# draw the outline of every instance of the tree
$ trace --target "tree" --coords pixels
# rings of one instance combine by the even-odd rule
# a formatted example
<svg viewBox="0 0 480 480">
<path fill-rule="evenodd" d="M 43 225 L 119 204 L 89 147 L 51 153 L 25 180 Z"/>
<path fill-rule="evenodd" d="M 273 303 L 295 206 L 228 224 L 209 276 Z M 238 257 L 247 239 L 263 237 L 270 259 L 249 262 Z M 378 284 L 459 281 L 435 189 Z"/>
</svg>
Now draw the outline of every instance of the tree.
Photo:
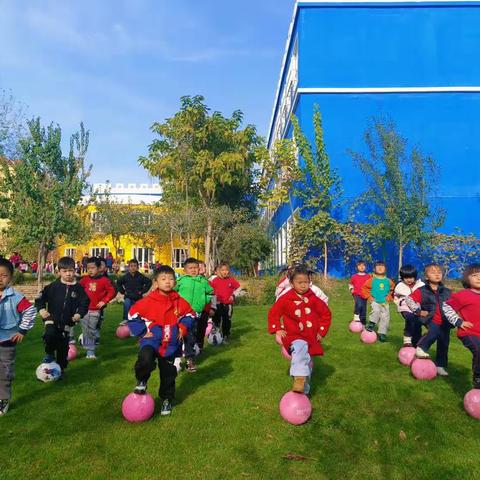
<svg viewBox="0 0 480 480">
<path fill-rule="evenodd" d="M 19 141 L 25 134 L 25 109 L 23 105 L 16 101 L 12 94 L 4 90 L 0 92 L 0 157 L 5 157 L 9 159 L 16 159 L 19 155 Z"/>
<path fill-rule="evenodd" d="M 244 223 L 234 226 L 224 240 L 221 248 L 220 255 L 223 260 L 227 261 L 234 267 L 250 275 L 256 276 L 258 263 L 265 260 L 271 253 L 272 248 L 271 241 L 266 232 L 265 227 L 256 222 L 251 223 Z"/>
<path fill-rule="evenodd" d="M 328 265 L 329 245 L 334 242 L 338 232 L 338 222 L 334 217 L 335 212 L 340 206 L 340 199 L 342 195 L 341 179 L 335 169 L 331 167 L 330 160 L 325 146 L 321 115 L 319 109 L 315 107 L 313 116 L 314 136 L 314 142 L 312 146 L 301 130 L 297 119 L 293 117 L 294 140 L 303 164 L 301 168 L 301 176 L 299 181 L 294 182 L 294 194 L 301 202 L 300 213 L 293 226 L 293 236 L 295 240 L 292 242 L 291 255 L 293 260 L 300 255 L 305 255 L 309 249 L 322 248 L 319 258 L 323 258 L 324 266 L 324 277 L 328 276 Z"/>
<path fill-rule="evenodd" d="M 202 96 L 181 97 L 181 108 L 174 116 L 161 123 L 157 122 L 152 125 L 152 131 L 161 138 L 154 140 L 150 146 L 148 156 L 139 158 L 139 163 L 153 175 L 159 177 L 165 199 L 178 200 L 179 193 L 187 204 L 195 199 L 204 209 L 214 208 L 217 204 L 228 203 L 228 197 L 235 189 L 237 198 L 245 198 L 250 191 L 255 168 L 255 149 L 259 142 L 255 128 L 249 125 L 242 129 L 243 113 L 237 109 L 229 119 L 218 112 L 210 114 Z M 212 267 L 212 222 L 208 216 L 205 220 L 205 259 L 209 272 Z"/>
<path fill-rule="evenodd" d="M 433 204 L 429 198 L 435 190 L 438 174 L 434 159 L 424 155 L 416 148 L 408 149 L 407 141 L 398 134 L 392 122 L 375 119 L 373 125 L 366 130 L 365 137 L 369 155 L 365 156 L 356 152 L 350 152 L 353 158 L 365 176 L 368 188 L 354 204 L 354 210 L 368 209 L 367 218 L 377 226 L 380 237 L 384 240 L 390 240 L 396 243 L 398 250 L 398 267 L 402 266 L 404 249 L 410 242 L 419 245 L 425 242 L 438 227 L 442 225 L 444 218 L 443 212 Z"/>
<path fill-rule="evenodd" d="M 3 175 L 0 181 L 0 201 L 3 217 L 9 220 L 8 234 L 12 243 L 20 249 L 22 245 L 37 244 L 38 260 L 38 288 L 41 289 L 43 284 L 43 269 L 48 251 L 53 249 L 58 238 L 64 237 L 72 241 L 82 241 L 85 231 L 81 216 L 84 208 L 79 205 L 88 185 L 87 181 L 91 168 L 86 169 L 84 163 L 89 141 L 89 132 L 85 130 L 83 124 L 80 125 L 80 131 L 71 136 L 69 155 L 63 157 L 61 149 L 61 128 L 52 124 L 45 128 L 40 124 L 40 118 L 28 121 L 28 136 L 20 140 L 20 160 L 15 162 L 6 162 L 2 163 Z"/>
</svg>

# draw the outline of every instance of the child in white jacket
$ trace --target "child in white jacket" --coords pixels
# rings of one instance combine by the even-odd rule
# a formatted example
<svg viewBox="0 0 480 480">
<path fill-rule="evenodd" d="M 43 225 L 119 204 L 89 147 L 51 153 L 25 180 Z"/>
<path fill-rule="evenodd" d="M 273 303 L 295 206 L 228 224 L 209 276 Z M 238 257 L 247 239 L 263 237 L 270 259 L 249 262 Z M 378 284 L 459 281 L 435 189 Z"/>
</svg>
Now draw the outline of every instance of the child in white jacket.
<svg viewBox="0 0 480 480">
<path fill-rule="evenodd" d="M 416 347 L 417 342 L 421 337 L 421 332 L 422 324 L 419 319 L 408 307 L 405 302 L 405 298 L 409 296 L 414 291 L 425 285 L 421 280 L 417 279 L 418 273 L 415 267 L 411 265 L 405 265 L 401 267 L 399 272 L 401 280 L 396 286 L 394 290 L 394 301 L 397 306 L 397 311 L 402 315 L 405 320 L 405 325 L 403 342 L 403 346 Z"/>
</svg>

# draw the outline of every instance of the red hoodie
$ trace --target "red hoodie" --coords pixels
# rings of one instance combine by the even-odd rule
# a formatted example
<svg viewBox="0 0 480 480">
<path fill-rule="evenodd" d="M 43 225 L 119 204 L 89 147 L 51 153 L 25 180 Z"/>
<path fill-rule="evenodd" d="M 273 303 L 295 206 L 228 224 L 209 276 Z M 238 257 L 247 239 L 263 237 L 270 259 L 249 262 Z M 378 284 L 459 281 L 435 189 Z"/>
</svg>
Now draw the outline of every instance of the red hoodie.
<svg viewBox="0 0 480 480">
<path fill-rule="evenodd" d="M 232 298 L 233 294 L 240 286 L 239 282 L 234 278 L 232 277 L 222 278 L 218 276 L 210 281 L 210 285 L 214 288 L 214 294 L 217 300 L 217 304 L 224 304 L 228 305 L 233 304 Z"/>
<path fill-rule="evenodd" d="M 97 311 L 101 309 L 96 305 L 101 302 L 106 304 L 114 298 L 116 294 L 115 290 L 109 279 L 104 276 L 91 277 L 89 276 L 84 276 L 79 282 L 86 292 L 90 300 L 89 311 Z"/>
</svg>

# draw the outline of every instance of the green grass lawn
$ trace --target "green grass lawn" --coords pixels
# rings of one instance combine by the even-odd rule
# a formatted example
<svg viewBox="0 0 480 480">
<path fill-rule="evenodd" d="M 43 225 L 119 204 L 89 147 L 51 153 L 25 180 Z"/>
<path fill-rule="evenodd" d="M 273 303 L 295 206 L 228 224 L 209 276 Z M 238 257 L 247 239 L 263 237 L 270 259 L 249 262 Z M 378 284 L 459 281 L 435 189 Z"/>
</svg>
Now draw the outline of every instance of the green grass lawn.
<svg viewBox="0 0 480 480">
<path fill-rule="evenodd" d="M 110 306 L 107 311 L 97 363 L 80 358 L 70 364 L 65 379 L 55 384 L 42 384 L 35 379 L 35 369 L 42 357 L 41 326 L 37 325 L 18 349 L 17 372 L 11 409 L 0 421 L 0 475 L 1 479 L 276 479 L 480 479 L 480 422 L 470 418 L 463 411 L 463 395 L 470 387 L 470 354 L 452 334 L 449 378 L 425 382 L 415 381 L 395 357 L 402 341 L 402 323 L 397 314 L 392 314 L 390 342 L 384 344 L 362 345 L 357 335 L 348 333 L 352 304 L 350 296 L 337 290 L 329 293 L 334 316 L 332 328 L 325 342 L 326 355 L 315 360 L 312 394 L 313 417 L 306 425 L 295 427 L 284 422 L 278 412 L 278 401 L 291 385 L 287 372 L 288 363 L 280 354 L 278 345 L 266 332 L 266 307 L 236 307 L 230 346 L 207 347 L 196 374 L 181 373 L 177 380 L 177 398 L 172 417 L 156 417 L 143 424 L 128 424 L 121 416 L 121 401 L 135 386 L 133 371 L 137 350 L 135 339 L 120 340 L 113 335 L 121 313 L 119 305 Z M 159 381 L 157 373 L 150 379 L 149 392 L 156 393 Z M 303 456 L 302 460 L 287 459 L 288 453 Z"/>
</svg>

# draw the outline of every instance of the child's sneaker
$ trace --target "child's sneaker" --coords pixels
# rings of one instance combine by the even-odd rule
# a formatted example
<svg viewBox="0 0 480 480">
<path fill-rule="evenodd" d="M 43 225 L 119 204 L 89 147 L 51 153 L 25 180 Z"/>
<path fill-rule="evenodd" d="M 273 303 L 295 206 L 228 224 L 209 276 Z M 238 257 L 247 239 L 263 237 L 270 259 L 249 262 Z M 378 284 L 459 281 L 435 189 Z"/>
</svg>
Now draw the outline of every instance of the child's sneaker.
<svg viewBox="0 0 480 480">
<path fill-rule="evenodd" d="M 292 390 L 294 392 L 300 393 L 304 393 L 306 378 L 307 377 L 301 376 L 295 376 L 294 379 Z"/>
<path fill-rule="evenodd" d="M 228 336 L 223 336 L 223 343 L 227 345 L 229 344 Z"/>
<path fill-rule="evenodd" d="M 161 413 L 160 411 L 161 416 L 163 416 L 170 415 L 172 412 L 172 406 L 170 401 L 166 399 L 164 399 L 161 408 Z"/>
<path fill-rule="evenodd" d="M 474 376 L 473 379 L 473 389 L 480 389 L 480 376 Z"/>
<path fill-rule="evenodd" d="M 119 322 L 118 326 L 126 326 L 128 322 L 127 320 L 121 320 L 123 321 Z"/>
<path fill-rule="evenodd" d="M 445 377 L 449 375 L 447 371 L 446 371 L 444 367 L 437 367 L 437 373 L 439 376 L 443 376 Z"/>
<path fill-rule="evenodd" d="M 191 373 L 193 373 L 197 372 L 197 367 L 194 362 L 193 359 L 187 359 L 187 365 L 186 370 Z"/>
<path fill-rule="evenodd" d="M 87 359 L 96 360 L 97 358 L 95 354 L 96 353 L 90 352 L 89 351 L 86 355 L 86 357 Z"/>
<path fill-rule="evenodd" d="M 72 337 L 69 341 L 69 345 L 74 345 L 76 344 L 76 340 L 73 338 Z"/>
<path fill-rule="evenodd" d="M 182 370 L 182 361 L 181 357 L 176 357 L 174 361 L 174 365 L 176 368 L 178 373 L 179 372 Z"/>
<path fill-rule="evenodd" d="M 143 395 L 146 393 L 147 387 L 147 382 L 145 381 L 139 381 L 136 386 L 133 393 Z"/>
<path fill-rule="evenodd" d="M 51 363 L 55 361 L 55 358 L 54 357 L 50 355 L 47 355 L 43 358 L 42 363 Z"/>
<path fill-rule="evenodd" d="M 7 399 L 4 399 L 0 400 L 0 416 L 2 416 L 6 414 L 9 408 L 9 400 Z"/>
<path fill-rule="evenodd" d="M 404 336 L 403 339 L 403 347 L 412 347 L 412 338 L 407 336 Z"/>
<path fill-rule="evenodd" d="M 417 347 L 416 350 L 416 358 L 422 359 L 426 359 L 430 358 L 430 355 L 426 352 L 420 347 Z"/>
<path fill-rule="evenodd" d="M 379 341 L 383 343 L 386 342 L 387 342 L 387 336 L 384 334 L 379 334 Z"/>
<path fill-rule="evenodd" d="M 375 323 L 369 321 L 366 326 L 366 330 L 370 332 L 374 331 L 375 325 Z"/>
</svg>

